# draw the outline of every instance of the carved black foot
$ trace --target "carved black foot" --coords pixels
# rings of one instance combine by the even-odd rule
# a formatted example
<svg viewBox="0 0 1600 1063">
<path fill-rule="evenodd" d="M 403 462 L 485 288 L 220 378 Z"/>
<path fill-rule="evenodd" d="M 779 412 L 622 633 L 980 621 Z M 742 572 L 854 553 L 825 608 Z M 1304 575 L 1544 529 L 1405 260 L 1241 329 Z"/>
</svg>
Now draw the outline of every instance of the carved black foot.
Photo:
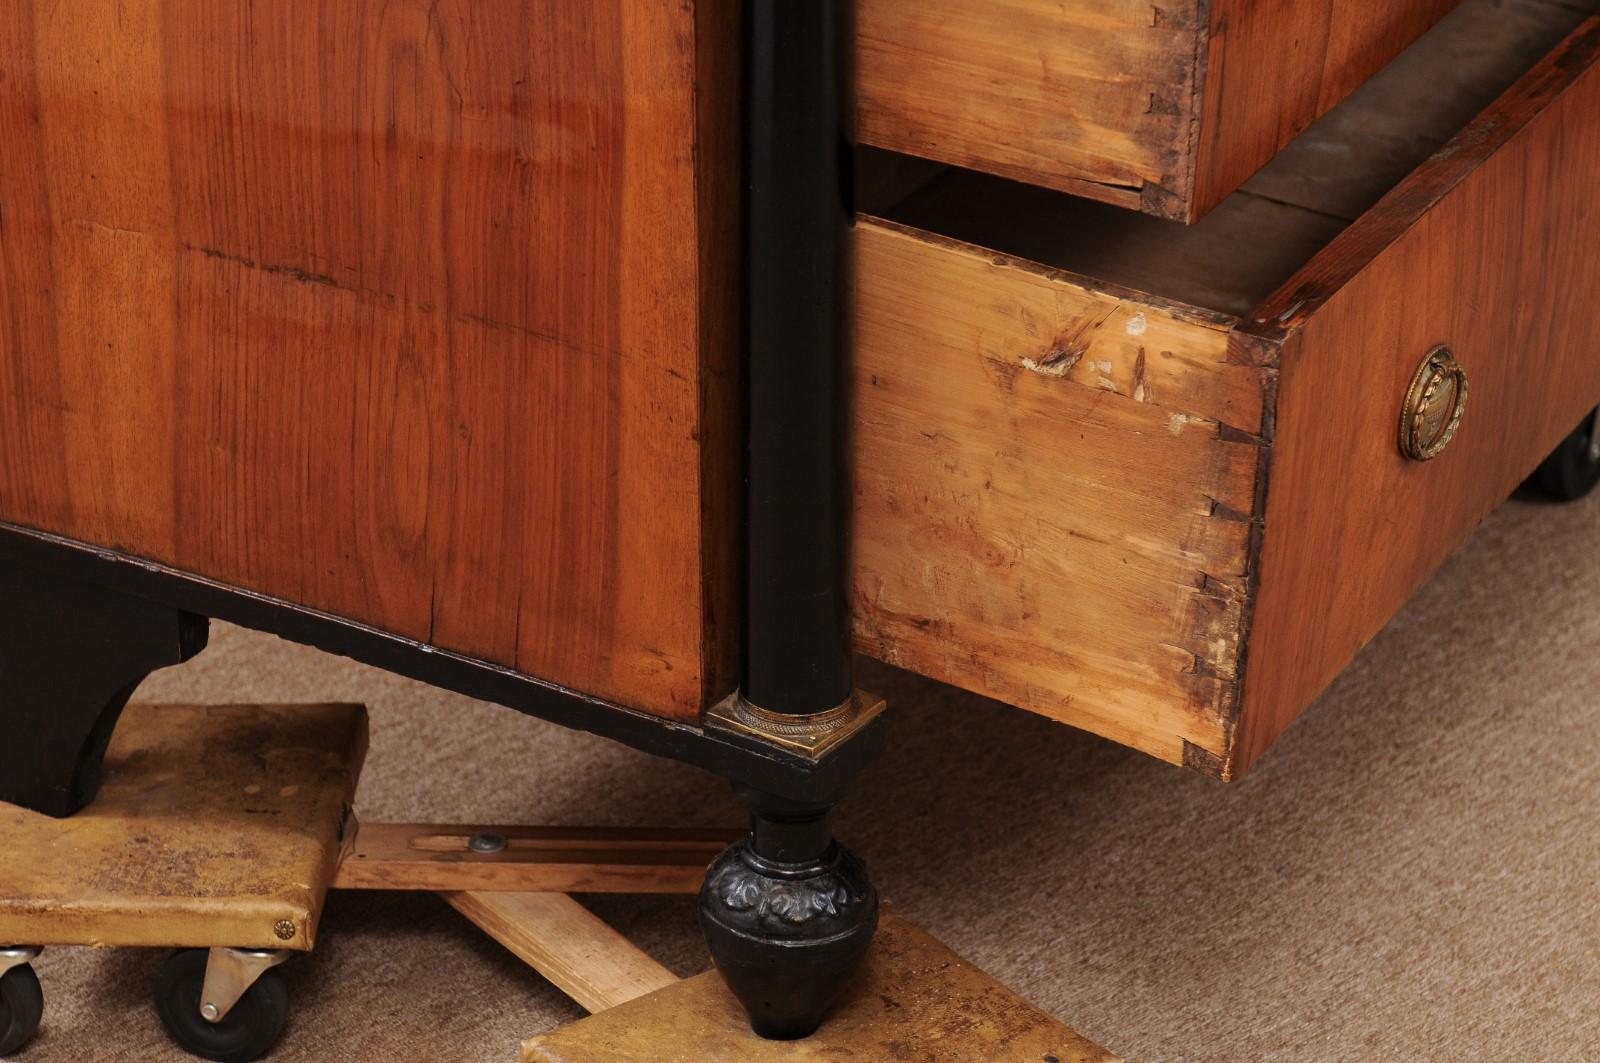
<svg viewBox="0 0 1600 1063">
<path fill-rule="evenodd" d="M 207 619 L 77 582 L 9 566 L 0 570 L 0 800 L 58 817 L 68 816 L 91 801 L 100 783 L 101 763 L 119 714 L 139 683 L 154 669 L 186 661 L 206 646 Z"/>
<path fill-rule="evenodd" d="M 832 839 L 829 808 L 797 806 L 766 795 L 740 790 L 753 807 L 753 834 L 724 852 L 711 867 L 700 896 L 700 918 L 717 969 L 749 1013 L 754 1031 L 764 1038 L 784 1041 L 813 1034 L 860 964 L 878 924 L 879 899 L 861 860 Z"/>
</svg>

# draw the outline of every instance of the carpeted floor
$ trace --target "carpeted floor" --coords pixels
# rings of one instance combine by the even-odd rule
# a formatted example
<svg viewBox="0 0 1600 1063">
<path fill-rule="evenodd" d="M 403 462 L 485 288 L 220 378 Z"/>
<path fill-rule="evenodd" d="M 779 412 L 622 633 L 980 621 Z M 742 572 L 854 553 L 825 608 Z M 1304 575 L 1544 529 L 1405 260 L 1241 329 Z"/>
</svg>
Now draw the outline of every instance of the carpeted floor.
<svg viewBox="0 0 1600 1063">
<path fill-rule="evenodd" d="M 1570 508 L 1513 500 L 1487 523 L 1245 781 L 1227 788 L 1020 712 L 868 664 L 862 683 L 889 696 L 896 714 L 893 752 L 863 780 L 839 824 L 897 907 L 1045 1009 L 1132 1061 L 1600 1060 L 1600 497 Z M 171 701 L 363 700 L 373 708 L 374 740 L 360 801 L 364 817 L 609 824 L 734 825 L 741 813 L 718 779 L 262 636 L 219 627 L 206 655 L 148 682 L 140 699 Z M 295 1012 L 275 1060 L 512 1061 L 520 1038 L 579 1017 L 579 1010 L 431 896 L 335 895 L 317 954 L 288 968 Z M 39 964 L 47 995 L 46 1026 L 26 1058 L 36 1061 L 172 1059 L 146 996 L 159 959 L 154 953 L 53 950 Z M 585 898 L 600 913 L 682 974 L 706 966 L 688 899 Z"/>
</svg>

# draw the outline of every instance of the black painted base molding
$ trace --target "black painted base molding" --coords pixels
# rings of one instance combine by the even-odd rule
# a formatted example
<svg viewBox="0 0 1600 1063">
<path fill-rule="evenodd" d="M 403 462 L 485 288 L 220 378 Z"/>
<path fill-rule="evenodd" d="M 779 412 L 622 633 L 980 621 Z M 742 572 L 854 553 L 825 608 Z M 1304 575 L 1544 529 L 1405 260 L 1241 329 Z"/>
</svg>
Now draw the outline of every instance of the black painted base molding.
<svg viewBox="0 0 1600 1063">
<path fill-rule="evenodd" d="M 205 618 L 81 582 L 10 565 L 0 566 L 0 751 L 0 800 L 56 817 L 72 815 L 91 801 L 99 787 L 103 757 L 118 717 L 137 686 L 151 671 L 189 659 L 206 646 L 208 623 Z"/>
<path fill-rule="evenodd" d="M 884 747 L 887 720 L 880 715 L 824 756 L 811 757 L 748 735 L 665 720 L 578 693 L 492 663 L 468 657 L 271 596 L 220 583 L 152 561 L 0 522 L 0 605 L 8 621 L 22 614 L 37 614 L 56 586 L 102 587 L 109 603 L 137 600 L 150 609 L 193 614 L 254 629 L 572 728 L 600 735 L 645 752 L 693 764 L 721 776 L 799 800 L 818 800 L 841 791 Z M 50 574 L 37 594 L 9 593 L 6 582 L 23 570 Z M 0 725 L 7 719 L 4 684 L 0 678 Z M 5 668 L 4 650 L 0 648 L 0 671 Z"/>
</svg>

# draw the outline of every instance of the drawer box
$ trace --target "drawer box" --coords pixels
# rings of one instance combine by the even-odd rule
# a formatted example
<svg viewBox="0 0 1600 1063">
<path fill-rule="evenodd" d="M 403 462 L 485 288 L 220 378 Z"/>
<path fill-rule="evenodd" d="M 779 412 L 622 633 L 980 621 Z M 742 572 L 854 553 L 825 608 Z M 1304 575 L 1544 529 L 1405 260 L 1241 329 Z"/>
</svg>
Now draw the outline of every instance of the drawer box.
<svg viewBox="0 0 1600 1063">
<path fill-rule="evenodd" d="M 1180 0 L 1157 4 L 1142 0 L 860 0 L 857 13 L 861 139 L 874 146 L 986 171 L 1170 218 L 1193 219 L 1206 213 L 1311 122 L 1336 104 L 1453 7 L 1457 0 Z"/>
<path fill-rule="evenodd" d="M 1226 779 L 1242 773 L 1467 534 L 1600 400 L 1591 311 L 1600 295 L 1600 22 L 1557 4 L 1471 0 L 1199 225 L 1187 227 L 969 173 L 948 173 L 860 231 L 859 352 L 855 369 L 857 645 L 876 657 L 1059 719 Z M 1448 345 L 1469 376 L 1468 404 L 1456 439 L 1433 461 L 1407 459 L 1398 446 L 1402 404 L 1415 370 L 1438 345 Z"/>
</svg>

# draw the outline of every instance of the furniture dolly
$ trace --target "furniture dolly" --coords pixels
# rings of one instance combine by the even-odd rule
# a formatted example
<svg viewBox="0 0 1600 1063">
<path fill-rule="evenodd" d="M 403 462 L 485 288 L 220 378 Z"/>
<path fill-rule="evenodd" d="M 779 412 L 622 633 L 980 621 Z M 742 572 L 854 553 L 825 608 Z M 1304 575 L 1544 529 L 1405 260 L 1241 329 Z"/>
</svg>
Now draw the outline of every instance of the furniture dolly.
<svg viewBox="0 0 1600 1063">
<path fill-rule="evenodd" d="M 31 964 L 45 946 L 171 947 L 154 985 L 155 1009 L 178 1045 L 202 1058 L 240 1062 L 264 1056 L 283 1030 L 290 999 L 279 966 L 315 945 L 328 889 L 433 891 L 592 1013 L 640 1001 L 599 1027 L 582 1023 L 528 1042 L 527 1060 L 615 1062 L 630 1057 L 617 1041 L 619 1018 L 644 1059 L 762 1059 L 763 1043 L 740 1021 L 738 1004 L 713 975 L 680 980 L 565 894 L 571 892 L 696 893 L 709 865 L 739 834 L 733 831 L 358 824 L 351 810 L 367 747 L 367 714 L 361 705 L 140 706 L 125 711 L 105 758 L 106 776 L 96 803 L 75 818 L 55 819 L 14 807 L 0 813 L 0 845 L 29 856 L 0 864 L 0 940 L 30 942 L 0 951 L 0 1056 L 21 1052 L 40 1025 L 45 1000 Z M 939 1044 L 944 1058 L 988 1058 L 1011 1051 L 1091 1063 L 1111 1058 L 976 971 L 925 934 L 895 916 L 871 956 L 857 999 L 809 1049 L 773 1058 L 801 1058 L 847 1046 L 859 1054 L 899 1038 Z"/>
<path fill-rule="evenodd" d="M 753 829 L 712 866 L 699 906 L 715 962 L 765 1037 L 813 1034 L 869 949 L 880 906 L 864 863 L 835 841 L 829 815 L 886 740 L 884 703 L 854 686 L 853 651 L 1081 728 L 1224 782 L 1240 778 L 1493 507 L 1530 476 L 1574 496 L 1600 476 L 1600 367 L 1590 333 L 1600 282 L 1600 25 L 1592 0 L 601 0 L 570 4 L 495 0 L 17 0 L 0 11 L 0 679 L 0 799 L 57 817 L 91 809 L 117 714 L 145 675 L 200 652 L 211 617 L 256 628 L 714 771 L 749 802 Z"/>
</svg>

